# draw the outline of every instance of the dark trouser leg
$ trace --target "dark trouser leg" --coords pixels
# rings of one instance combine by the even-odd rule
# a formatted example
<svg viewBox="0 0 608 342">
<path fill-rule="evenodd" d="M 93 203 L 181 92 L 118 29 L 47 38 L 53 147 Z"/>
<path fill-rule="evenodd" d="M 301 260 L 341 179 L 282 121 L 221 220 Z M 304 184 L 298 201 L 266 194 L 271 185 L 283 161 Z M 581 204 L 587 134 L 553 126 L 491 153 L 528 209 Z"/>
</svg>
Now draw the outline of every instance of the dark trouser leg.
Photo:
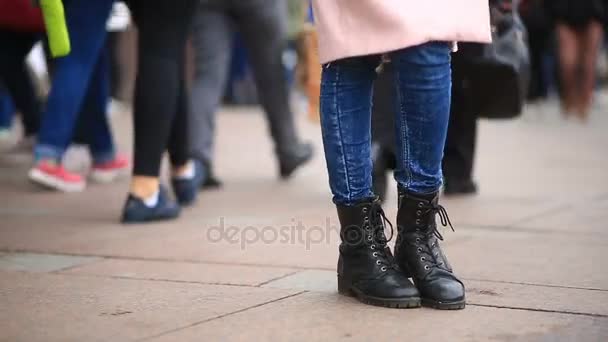
<svg viewBox="0 0 608 342">
<path fill-rule="evenodd" d="M 4 84 L 17 108 L 22 114 L 25 131 L 25 135 L 29 136 L 37 134 L 40 123 L 40 104 L 35 91 L 34 85 L 26 67 L 25 59 L 35 43 L 39 38 L 37 34 L 16 32 L 0 29 L 0 46 L 2 46 L 2 53 L 0 53 L 0 79 Z"/>
<path fill-rule="evenodd" d="M 188 99 L 184 77 L 181 78 L 177 102 L 177 108 L 171 129 L 168 147 L 171 164 L 174 166 L 182 166 L 186 164 L 190 158 L 188 126 L 188 107 L 187 103 Z M 181 73 L 183 76 L 184 70 L 182 66 Z"/>
<path fill-rule="evenodd" d="M 275 148 L 279 155 L 290 155 L 292 148 L 297 148 L 299 142 L 294 120 L 294 116 L 289 105 L 289 91 L 286 77 L 282 62 L 282 55 L 287 43 L 286 2 L 278 0 L 243 2 L 236 6 L 238 10 L 236 22 L 243 36 L 251 58 L 260 102 L 265 111 L 272 137 L 275 143 Z"/>
<path fill-rule="evenodd" d="M 192 39 L 195 52 L 195 77 L 192 89 L 189 118 L 191 123 L 190 128 L 190 140 L 192 156 L 206 163 L 212 163 L 215 135 L 216 113 L 225 89 L 231 52 L 233 32 L 228 15 L 222 7 L 199 4 L 195 13 L 192 30 Z"/>
<path fill-rule="evenodd" d="M 459 74 L 458 70 L 454 67 L 454 78 L 452 92 L 451 110 L 442 168 L 446 183 L 453 181 L 461 182 L 472 181 L 473 168 L 476 142 L 477 120 L 477 115 L 469 107 L 467 99 L 462 88 L 462 79 Z"/>
<path fill-rule="evenodd" d="M 168 146 L 169 138 L 179 106 L 183 75 L 180 74 L 183 70 L 185 44 L 189 30 L 189 24 L 194 8 L 195 1 L 189 0 L 183 0 L 176 2 L 165 0 L 150 4 L 145 1 L 129 1 L 139 31 L 138 64 L 138 73 L 135 90 L 134 108 L 135 146 L 133 175 L 158 177 L 163 153 Z"/>
</svg>

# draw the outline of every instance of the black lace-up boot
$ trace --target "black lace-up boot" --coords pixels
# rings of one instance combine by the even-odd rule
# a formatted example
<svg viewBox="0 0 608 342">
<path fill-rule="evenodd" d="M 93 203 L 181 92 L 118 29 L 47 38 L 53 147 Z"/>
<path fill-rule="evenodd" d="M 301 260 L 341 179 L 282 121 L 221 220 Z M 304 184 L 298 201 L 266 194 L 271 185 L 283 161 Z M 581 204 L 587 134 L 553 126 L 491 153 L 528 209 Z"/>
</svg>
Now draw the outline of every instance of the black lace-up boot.
<svg viewBox="0 0 608 342">
<path fill-rule="evenodd" d="M 420 297 L 418 291 L 409 280 L 399 269 L 387 245 L 388 241 L 384 233 L 384 221 L 390 225 L 392 239 L 392 226 L 385 216 L 378 199 L 373 199 L 361 203 L 355 206 L 337 206 L 338 214 L 341 225 L 341 237 L 340 254 L 338 262 L 338 289 L 341 294 L 353 296 L 362 302 L 373 305 L 396 308 L 411 308 L 420 306 Z"/>
<path fill-rule="evenodd" d="M 420 293 L 423 306 L 428 306 L 439 309 L 463 309 L 465 305 L 465 291 L 463 283 L 454 275 L 445 255 L 440 248 L 439 243 L 443 238 L 437 228 L 435 216 L 439 215 L 443 226 L 449 226 L 453 229 L 446 211 L 438 202 L 438 193 L 423 196 L 409 194 L 405 191 L 399 190 L 399 208 L 397 216 L 398 237 L 395 246 L 395 255 L 397 262 L 405 274 L 413 278 L 414 282 Z"/>
</svg>

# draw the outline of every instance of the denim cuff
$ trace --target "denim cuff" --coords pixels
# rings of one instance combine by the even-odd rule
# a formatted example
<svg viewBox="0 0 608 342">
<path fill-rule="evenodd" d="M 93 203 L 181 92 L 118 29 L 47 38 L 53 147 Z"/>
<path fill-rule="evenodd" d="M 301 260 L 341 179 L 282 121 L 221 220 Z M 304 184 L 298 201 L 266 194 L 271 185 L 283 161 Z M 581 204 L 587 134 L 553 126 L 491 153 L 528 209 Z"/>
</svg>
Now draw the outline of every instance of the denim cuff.
<svg viewBox="0 0 608 342">
<path fill-rule="evenodd" d="M 34 148 L 34 159 L 36 163 L 41 160 L 50 159 L 55 160 L 53 161 L 61 162 L 65 150 L 61 148 L 55 146 L 43 144 L 37 144 Z"/>
</svg>

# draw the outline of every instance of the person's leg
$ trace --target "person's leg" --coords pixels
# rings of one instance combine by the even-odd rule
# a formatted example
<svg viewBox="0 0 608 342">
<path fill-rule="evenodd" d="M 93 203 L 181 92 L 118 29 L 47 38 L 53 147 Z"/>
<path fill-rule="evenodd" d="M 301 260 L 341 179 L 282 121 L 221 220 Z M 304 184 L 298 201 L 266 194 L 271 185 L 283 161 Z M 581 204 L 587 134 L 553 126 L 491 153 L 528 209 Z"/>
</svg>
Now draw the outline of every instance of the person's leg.
<svg viewBox="0 0 608 342">
<path fill-rule="evenodd" d="M 558 54 L 560 74 L 560 81 L 562 108 L 563 114 L 567 116 L 573 114 L 576 110 L 577 96 L 578 80 L 577 76 L 579 64 L 578 63 L 579 59 L 578 39 L 575 30 L 565 23 L 558 22 L 556 26 L 556 31 L 558 43 Z"/>
<path fill-rule="evenodd" d="M 333 196 L 334 203 L 342 205 L 352 205 L 375 196 L 372 191 L 371 130 L 371 115 L 373 82 L 376 76 L 374 68 L 379 61 L 377 57 L 342 59 L 323 66 L 320 101 L 321 125 L 330 186 Z"/>
<path fill-rule="evenodd" d="M 373 84 L 375 76 L 375 68 L 380 60 L 377 56 L 342 59 L 323 66 L 320 105 L 322 134 L 331 190 L 341 226 L 340 233 L 341 241 L 337 270 L 338 276 L 338 291 L 342 294 L 355 296 L 362 302 L 376 305 L 403 308 L 420 306 L 420 300 L 418 292 L 398 268 L 387 245 L 387 239 L 384 232 L 386 218 L 379 202 L 372 192 L 371 127 L 371 115 Z"/>
<path fill-rule="evenodd" d="M 31 77 L 26 67 L 25 58 L 34 45 L 39 39 L 39 35 L 34 33 L 13 32 L 4 29 L 0 29 L 0 44 L 3 48 L 3 52 L 0 56 L 0 79 L 5 85 L 18 110 L 21 112 L 26 137 L 34 136 L 38 131 L 40 123 L 40 102 L 37 97 Z"/>
<path fill-rule="evenodd" d="M 95 66 L 83 104 L 80 112 L 75 134 L 83 143 L 87 144 L 92 158 L 93 163 L 90 175 L 91 179 L 99 183 L 107 183 L 126 173 L 129 166 L 128 159 L 116 153 L 107 111 L 110 90 L 109 83 L 110 74 L 109 71 L 109 56 L 107 47 L 104 47 Z"/>
<path fill-rule="evenodd" d="M 446 42 L 430 42 L 391 53 L 391 58 L 395 68 L 395 82 L 398 89 L 398 96 L 396 116 L 397 168 L 395 175 L 399 190 L 399 207 L 397 217 L 398 237 L 395 246 L 395 257 L 401 268 L 407 275 L 413 277 L 422 299 L 422 304 L 441 309 L 462 309 L 465 305 L 464 285 L 454 276 L 446 258 L 439 246 L 438 240 L 441 236 L 435 222 L 435 215 L 440 214 L 442 224 L 448 225 L 449 219 L 444 208 L 438 204 L 438 192 L 442 182 L 441 164 L 448 125 L 450 109 L 451 75 L 450 58 L 451 44 Z"/>
<path fill-rule="evenodd" d="M 30 180 L 41 185 L 63 191 L 82 191 L 85 186 L 85 181 L 80 175 L 69 172 L 61 166 L 61 159 L 71 140 L 79 111 L 89 83 L 93 69 L 105 40 L 105 23 L 111 9 L 113 0 L 86 1 L 70 0 L 64 2 L 67 25 L 70 32 L 71 53 L 64 57 L 54 59 L 55 67 L 51 89 L 48 99 L 46 109 L 43 115 L 37 143 L 34 149 L 35 165 L 30 171 L 29 176 Z"/>
<path fill-rule="evenodd" d="M 206 171 L 202 162 L 197 159 L 191 159 L 189 139 L 189 126 L 188 98 L 185 79 L 181 78 L 178 105 L 170 135 L 168 148 L 172 169 L 171 180 L 174 193 L 179 204 L 183 206 L 191 205 L 196 199 L 201 186 L 205 180 Z M 182 76 L 184 72 L 182 68 Z"/>
<path fill-rule="evenodd" d="M 191 92 L 189 118 L 191 123 L 189 132 L 192 157 L 202 162 L 205 166 L 207 175 L 210 175 L 214 157 L 213 153 L 215 137 L 216 113 L 225 90 L 228 75 L 233 37 L 233 30 L 226 9 L 220 4 L 200 3 L 197 7 L 193 21 L 191 34 L 195 55 L 195 74 Z"/>
<path fill-rule="evenodd" d="M 134 100 L 134 165 L 128 200 L 123 211 L 122 219 L 123 223 L 131 223 L 174 218 L 179 215 L 179 207 L 169 199 L 164 188 L 160 186 L 159 176 L 162 157 L 168 145 L 170 135 L 178 109 L 181 83 L 183 79 L 184 50 L 195 5 L 195 0 L 185 0 L 177 2 L 166 0 L 152 2 L 135 0 L 128 2 L 139 32 L 138 47 L 138 68 Z"/>
<path fill-rule="evenodd" d="M 289 88 L 287 82 L 286 72 L 283 66 L 282 57 L 288 41 L 286 19 L 287 15 L 286 2 L 281 0 L 256 0 L 252 1 L 235 1 L 233 6 L 236 12 L 235 19 L 247 47 L 252 65 L 260 102 L 264 109 L 279 160 L 280 172 L 283 178 L 289 177 L 296 168 L 311 158 L 312 154 L 312 148 L 310 144 L 301 144 L 296 128 L 294 115 L 289 104 Z"/>
<path fill-rule="evenodd" d="M 138 50 L 138 68 L 134 100 L 135 149 L 134 164 L 134 176 L 150 177 L 156 179 L 156 184 L 152 192 L 156 191 L 162 156 L 168 144 L 171 129 L 177 109 L 182 77 L 181 75 L 185 45 L 188 33 L 189 21 L 193 7 L 194 1 L 183 1 L 176 3 L 165 0 L 152 5 L 142 1 L 134 1 L 131 8 L 139 31 Z"/>
<path fill-rule="evenodd" d="M 464 70 L 459 70 L 457 65 L 453 63 L 453 84 L 451 96 L 451 106 L 447 137 L 444 152 L 442 167 L 444 182 L 444 192 L 446 195 L 453 194 L 467 194 L 476 192 L 476 186 L 473 180 L 473 168 L 476 144 L 477 116 L 470 108 L 466 92 L 463 85 L 463 74 Z"/>
<path fill-rule="evenodd" d="M 579 52 L 581 68 L 581 73 L 579 99 L 577 109 L 577 115 L 584 120 L 587 118 L 592 104 L 594 91 L 596 84 L 596 64 L 599 51 L 601 46 L 603 34 L 603 29 L 600 22 L 593 20 L 588 25 L 580 34 L 579 47 Z"/>
<path fill-rule="evenodd" d="M 93 70 L 106 37 L 105 22 L 112 6 L 112 0 L 88 2 L 76 0 L 64 1 L 67 24 L 70 31 L 71 53 L 65 57 L 55 59 L 55 70 L 45 112 L 44 112 L 35 152 L 36 159 L 49 159 L 60 160 L 72 137 L 74 126 L 90 80 Z"/>
<path fill-rule="evenodd" d="M 8 92 L 2 83 L 0 83 L 0 130 L 9 131 L 11 130 L 12 126 L 15 109 L 14 104 Z"/>
</svg>

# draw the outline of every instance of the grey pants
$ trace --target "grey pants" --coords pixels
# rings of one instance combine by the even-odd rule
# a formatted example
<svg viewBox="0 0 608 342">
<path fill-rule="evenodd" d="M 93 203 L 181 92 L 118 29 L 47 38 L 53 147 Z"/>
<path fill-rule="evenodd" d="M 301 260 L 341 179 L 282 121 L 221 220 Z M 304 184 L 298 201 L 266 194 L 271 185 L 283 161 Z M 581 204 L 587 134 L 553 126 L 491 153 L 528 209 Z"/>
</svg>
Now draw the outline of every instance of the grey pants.
<svg viewBox="0 0 608 342">
<path fill-rule="evenodd" d="M 259 100 L 265 112 L 271 135 L 279 158 L 290 154 L 290 150 L 296 146 L 298 141 L 293 115 L 289 106 L 289 92 L 282 63 L 282 56 L 287 40 L 287 17 L 286 0 L 201 0 L 195 13 L 192 36 L 195 53 L 195 79 L 192 90 L 190 112 L 190 135 L 192 156 L 207 162 L 212 162 L 213 156 L 214 135 L 216 122 L 215 115 L 225 89 L 231 57 L 234 30 L 238 30 L 242 36 L 247 48 L 257 88 Z"/>
</svg>

